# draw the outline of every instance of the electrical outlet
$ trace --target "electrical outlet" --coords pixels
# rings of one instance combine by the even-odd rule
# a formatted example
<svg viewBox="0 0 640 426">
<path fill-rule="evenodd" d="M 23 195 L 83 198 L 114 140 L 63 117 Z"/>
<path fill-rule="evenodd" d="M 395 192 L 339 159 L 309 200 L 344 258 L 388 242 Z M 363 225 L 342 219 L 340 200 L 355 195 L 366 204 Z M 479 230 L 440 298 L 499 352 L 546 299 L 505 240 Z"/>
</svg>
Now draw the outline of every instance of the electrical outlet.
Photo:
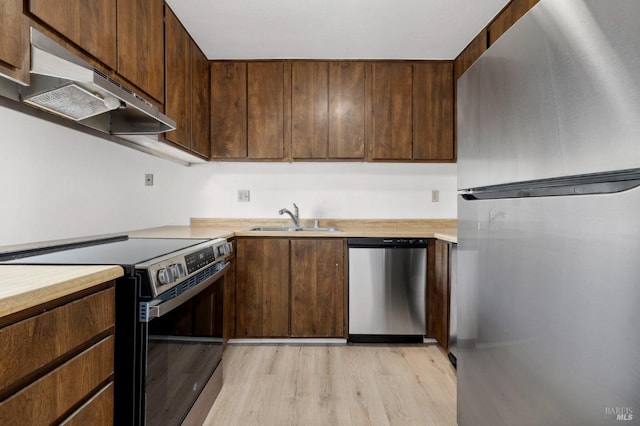
<svg viewBox="0 0 640 426">
<path fill-rule="evenodd" d="M 439 190 L 432 190 L 432 202 L 434 203 L 439 202 Z"/>
<path fill-rule="evenodd" d="M 145 174 L 145 186 L 153 186 L 154 182 L 154 175 L 152 174 Z"/>
<path fill-rule="evenodd" d="M 238 202 L 249 202 L 250 200 L 250 190 L 238 190 Z"/>
</svg>

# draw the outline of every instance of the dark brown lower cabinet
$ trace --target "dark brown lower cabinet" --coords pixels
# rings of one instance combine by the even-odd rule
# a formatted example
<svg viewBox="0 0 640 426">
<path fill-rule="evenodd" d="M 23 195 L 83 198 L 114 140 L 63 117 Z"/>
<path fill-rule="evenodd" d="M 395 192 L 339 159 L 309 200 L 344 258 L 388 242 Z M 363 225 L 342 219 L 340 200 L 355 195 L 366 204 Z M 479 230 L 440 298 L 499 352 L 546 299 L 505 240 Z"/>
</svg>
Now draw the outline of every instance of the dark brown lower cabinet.
<svg viewBox="0 0 640 426">
<path fill-rule="evenodd" d="M 0 377 L 0 424 L 78 424 L 113 425 L 113 394 L 115 294 L 112 281 L 101 286 L 94 294 L 86 294 L 71 301 L 67 299 L 58 306 L 53 302 L 17 315 L 12 322 L 0 328 L 0 357 L 2 364 Z"/>
<path fill-rule="evenodd" d="M 429 273 L 427 288 L 427 333 L 428 337 L 435 338 L 444 349 L 448 351 L 449 325 L 449 308 L 450 292 L 449 255 L 452 243 L 440 240 L 432 240 L 429 245 L 428 252 L 428 275 Z"/>
<path fill-rule="evenodd" d="M 236 259 L 236 277 L 235 332 L 232 336 L 240 338 L 299 337 L 322 337 L 343 338 L 346 332 L 345 251 L 345 240 L 340 238 L 319 239 L 315 238 L 290 239 L 286 238 L 239 238 L 237 242 Z M 233 312 L 228 312 L 227 317 L 233 317 Z"/>
<path fill-rule="evenodd" d="M 344 241 L 340 239 L 302 239 L 291 241 L 291 337 L 344 337 L 345 333 L 344 314 L 345 300 L 344 273 Z"/>
<path fill-rule="evenodd" d="M 236 261 L 236 289 L 237 293 L 236 320 L 236 337 L 287 337 L 289 333 L 289 240 L 277 238 L 239 238 L 237 242 Z"/>
</svg>

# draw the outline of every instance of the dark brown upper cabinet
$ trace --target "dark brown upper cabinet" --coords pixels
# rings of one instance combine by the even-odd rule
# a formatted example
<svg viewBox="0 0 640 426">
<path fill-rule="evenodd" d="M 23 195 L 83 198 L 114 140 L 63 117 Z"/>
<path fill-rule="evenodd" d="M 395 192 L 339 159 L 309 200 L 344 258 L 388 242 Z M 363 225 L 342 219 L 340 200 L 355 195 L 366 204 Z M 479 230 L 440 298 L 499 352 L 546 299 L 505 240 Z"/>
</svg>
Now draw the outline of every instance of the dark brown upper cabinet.
<svg viewBox="0 0 640 426">
<path fill-rule="evenodd" d="M 292 62 L 292 93 L 291 97 L 292 125 L 292 153 L 294 159 L 364 159 L 365 70 L 363 62 Z"/>
<path fill-rule="evenodd" d="M 118 55 L 117 72 L 122 76 L 156 99 L 160 103 L 164 103 L 164 0 L 117 0 L 117 51 Z"/>
<path fill-rule="evenodd" d="M 176 122 L 176 130 L 165 133 L 165 138 L 186 148 L 191 148 L 191 124 L 190 101 L 191 84 L 190 79 L 190 39 L 188 34 L 171 10 L 167 6 L 165 21 L 165 47 L 166 51 L 165 60 L 166 85 L 165 92 L 165 113 Z"/>
<path fill-rule="evenodd" d="M 34 16 L 79 48 L 102 63 L 162 105 L 164 98 L 164 0 L 28 0 L 28 11 Z"/>
<path fill-rule="evenodd" d="M 290 69 L 290 65 L 281 61 L 253 62 L 242 62 L 212 61 L 211 66 L 211 128 L 212 140 L 211 153 L 212 159 L 282 160 L 288 156 L 288 145 L 284 142 L 289 139 L 286 122 L 290 113 L 289 98 L 285 96 L 285 88 L 290 86 L 285 69 Z"/>
<path fill-rule="evenodd" d="M 413 64 L 413 154 L 412 159 L 416 160 L 437 161 L 451 161 L 455 160 L 453 125 L 454 112 L 454 78 L 452 62 L 423 62 Z"/>
<path fill-rule="evenodd" d="M 176 121 L 176 130 L 164 134 L 164 139 L 179 145 L 196 154 L 208 158 L 210 154 L 210 115 L 209 111 L 210 103 L 208 97 L 210 90 L 209 66 L 206 58 L 193 41 L 172 11 L 167 6 L 165 22 L 165 37 L 166 61 L 165 72 L 167 81 L 165 93 L 165 113 Z"/>
<path fill-rule="evenodd" d="M 243 62 L 220 62 L 212 61 L 210 70 L 211 78 L 211 159 L 242 159 L 247 157 L 247 64 Z"/>
<path fill-rule="evenodd" d="M 0 73 L 14 80 L 24 83 L 29 83 L 29 74 L 28 21 L 23 14 L 23 0 L 3 0 L 0 4 Z"/>
<path fill-rule="evenodd" d="M 285 62 L 248 62 L 247 67 L 247 155 L 249 159 L 283 159 L 285 155 Z"/>
<path fill-rule="evenodd" d="M 117 70 L 117 0 L 28 0 L 29 12 L 77 46 L 112 69 Z"/>
<path fill-rule="evenodd" d="M 412 160 L 412 64 L 403 62 L 376 62 L 371 65 L 371 130 L 369 150 L 369 160 Z"/>
<path fill-rule="evenodd" d="M 365 62 L 331 62 L 329 68 L 329 159 L 364 159 L 365 153 Z"/>
<path fill-rule="evenodd" d="M 329 64 L 325 62 L 294 62 L 291 66 L 292 78 L 291 106 L 292 116 L 292 154 L 294 159 L 327 159 L 328 149 L 329 109 Z"/>
<path fill-rule="evenodd" d="M 454 88 L 452 61 L 261 61 L 253 62 L 213 61 L 211 65 L 211 105 L 212 159 L 282 160 L 429 161 L 456 161 L 453 134 Z"/>
<path fill-rule="evenodd" d="M 191 64 L 191 150 L 196 153 L 208 158 L 210 157 L 211 136 L 210 131 L 210 108 L 211 104 L 209 96 L 210 92 L 210 71 L 208 59 L 195 43 L 192 39 L 190 42 Z"/>
</svg>

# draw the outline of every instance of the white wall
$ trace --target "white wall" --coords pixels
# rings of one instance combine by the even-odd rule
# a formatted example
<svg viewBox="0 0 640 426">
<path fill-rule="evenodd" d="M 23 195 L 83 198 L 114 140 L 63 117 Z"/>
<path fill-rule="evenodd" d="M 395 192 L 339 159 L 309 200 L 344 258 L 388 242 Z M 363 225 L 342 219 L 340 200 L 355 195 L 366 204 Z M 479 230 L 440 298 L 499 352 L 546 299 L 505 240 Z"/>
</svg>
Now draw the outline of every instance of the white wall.
<svg viewBox="0 0 640 426">
<path fill-rule="evenodd" d="M 456 216 L 456 166 L 449 164 L 288 163 L 215 163 L 186 167 L 8 109 L 0 105 L 0 126 L 2 133 L 0 156 L 1 201 L 0 206 L 0 246 L 129 230 L 170 224 L 187 225 L 190 217 L 277 217 L 277 211 L 295 201 L 299 205 L 302 218 L 451 218 Z M 250 203 L 237 203 L 237 189 L 250 189 Z M 144 186 L 144 173 L 154 173 L 154 187 Z M 431 203 L 431 189 L 440 189 L 440 203 Z"/>
</svg>

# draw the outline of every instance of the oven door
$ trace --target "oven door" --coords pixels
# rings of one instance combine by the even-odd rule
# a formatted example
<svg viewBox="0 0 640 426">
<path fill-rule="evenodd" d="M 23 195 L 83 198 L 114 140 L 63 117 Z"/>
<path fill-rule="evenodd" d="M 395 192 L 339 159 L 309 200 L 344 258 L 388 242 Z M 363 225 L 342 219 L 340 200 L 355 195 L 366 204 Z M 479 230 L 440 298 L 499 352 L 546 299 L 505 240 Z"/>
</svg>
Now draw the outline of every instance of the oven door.
<svg viewBox="0 0 640 426">
<path fill-rule="evenodd" d="M 146 330 L 143 342 L 142 361 L 144 388 L 142 392 L 142 423 L 149 425 L 180 425 L 216 369 L 221 365 L 223 346 L 223 293 L 224 281 L 223 276 L 226 271 L 227 263 L 177 296 L 164 300 L 162 296 L 149 302 L 141 302 L 141 324 Z"/>
</svg>

